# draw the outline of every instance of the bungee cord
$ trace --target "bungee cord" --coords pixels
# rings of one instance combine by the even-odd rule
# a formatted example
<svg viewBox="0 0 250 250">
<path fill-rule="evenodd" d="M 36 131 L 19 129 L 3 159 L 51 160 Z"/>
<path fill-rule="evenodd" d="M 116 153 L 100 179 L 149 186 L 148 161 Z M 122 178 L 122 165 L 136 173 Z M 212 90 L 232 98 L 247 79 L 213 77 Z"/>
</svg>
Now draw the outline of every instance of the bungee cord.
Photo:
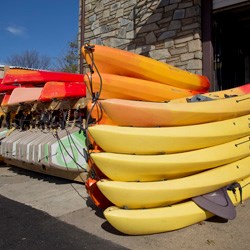
<svg viewBox="0 0 250 250">
<path fill-rule="evenodd" d="M 87 114 L 86 124 L 85 125 L 84 134 L 86 138 L 86 144 L 87 150 L 83 149 L 86 161 L 87 162 L 88 162 L 91 167 L 88 173 L 89 177 L 97 179 L 102 179 L 98 176 L 97 172 L 96 167 L 91 157 L 90 156 L 90 151 L 94 149 L 90 139 L 87 131 L 90 124 L 96 124 L 100 122 L 103 116 L 103 109 L 100 102 L 98 101 L 100 97 L 102 89 L 102 78 L 97 66 L 96 66 L 94 58 L 94 51 L 95 47 L 96 46 L 87 44 L 84 46 L 85 54 L 85 59 L 88 64 L 89 72 L 85 73 L 88 79 L 89 87 L 86 83 L 87 88 L 91 95 L 92 101 L 92 105 L 90 109 Z M 93 87 L 93 82 L 92 75 L 96 72 L 99 78 L 99 90 L 95 93 Z M 92 114 L 95 108 L 96 108 L 97 119 L 95 120 L 92 119 Z M 87 55 L 89 58 L 89 63 L 87 57 Z"/>
<path fill-rule="evenodd" d="M 100 73 L 94 61 L 94 46 L 92 46 L 88 44 L 87 43 L 84 47 L 86 54 L 90 59 L 90 63 L 88 64 L 89 70 L 90 71 L 86 74 L 88 78 L 89 82 L 89 86 L 86 84 L 87 87 L 90 92 L 92 100 L 92 106 L 87 116 L 87 127 L 90 123 L 90 118 L 94 108 L 97 104 L 97 111 L 99 107 L 100 113 L 99 115 L 98 113 L 98 119 L 94 122 L 97 123 L 102 119 L 102 113 L 103 111 L 101 105 L 98 101 L 101 94 L 102 88 L 102 78 Z M 92 76 L 95 72 L 97 73 L 100 81 L 99 84 L 99 91 L 95 92 L 94 93 L 93 87 Z M 86 57 L 85 59 L 87 61 L 88 61 Z"/>
<path fill-rule="evenodd" d="M 70 154 L 68 150 L 65 146 L 58 134 L 56 130 L 56 133 L 54 134 L 59 144 L 59 149 L 60 147 L 61 154 L 63 157 L 64 161 L 67 167 L 67 162 L 64 155 L 63 151 L 64 150 L 67 154 L 72 160 L 76 165 L 78 168 L 79 166 L 79 168 L 84 170 L 84 172 L 88 171 L 83 167 L 76 161 L 75 156 L 73 152 L 74 152 L 72 147 L 71 148 L 71 149 L 73 156 Z M 71 143 L 70 142 L 70 146 L 72 146 Z M 63 147 L 63 150 L 62 149 Z"/>
</svg>

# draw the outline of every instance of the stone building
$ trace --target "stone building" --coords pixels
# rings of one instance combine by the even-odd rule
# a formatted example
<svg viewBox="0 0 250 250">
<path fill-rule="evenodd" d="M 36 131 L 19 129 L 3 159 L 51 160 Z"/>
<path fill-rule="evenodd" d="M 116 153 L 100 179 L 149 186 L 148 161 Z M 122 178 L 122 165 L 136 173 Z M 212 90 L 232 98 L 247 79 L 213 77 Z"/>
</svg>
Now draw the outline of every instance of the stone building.
<svg viewBox="0 0 250 250">
<path fill-rule="evenodd" d="M 206 75 L 212 83 L 211 90 L 223 89 L 243 84 L 250 81 L 250 50 L 248 44 L 250 44 L 249 34 L 250 28 L 250 1 L 245 0 L 146 0 L 80 0 L 79 23 L 79 42 L 81 46 L 86 43 L 99 44 L 130 51 L 153 58 L 160 61 L 165 62 L 194 73 Z M 83 62 L 82 56 L 80 60 L 80 66 Z"/>
</svg>

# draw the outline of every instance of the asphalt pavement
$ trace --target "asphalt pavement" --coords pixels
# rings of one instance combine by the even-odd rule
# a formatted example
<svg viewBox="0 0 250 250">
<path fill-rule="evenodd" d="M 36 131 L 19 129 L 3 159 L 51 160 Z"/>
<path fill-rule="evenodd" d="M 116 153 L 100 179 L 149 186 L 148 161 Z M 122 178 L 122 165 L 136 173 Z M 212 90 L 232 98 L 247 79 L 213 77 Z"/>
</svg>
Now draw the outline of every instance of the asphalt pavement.
<svg viewBox="0 0 250 250">
<path fill-rule="evenodd" d="M 77 183 L 66 180 L 29 171 L 23 169 L 2 164 L 0 167 L 0 250 L 23 249 L 27 250 L 32 249 L 96 249 L 112 249 L 159 250 L 163 249 L 174 250 L 180 249 L 185 250 L 222 250 L 220 249 L 234 250 L 249 249 L 250 243 L 250 200 L 247 201 L 237 207 L 237 216 L 235 220 L 228 221 L 215 217 L 203 222 L 178 230 L 159 234 L 138 236 L 130 236 L 122 234 L 113 228 L 106 220 L 103 215 L 102 210 L 96 209 L 88 196 L 83 183 Z"/>
<path fill-rule="evenodd" d="M 9 199 L 0 195 L 0 223 L 1 227 L 0 234 L 0 249 L 4 250 L 19 249 L 33 250 L 55 249 L 102 249 L 104 250 L 127 249 L 110 241 L 101 238 L 82 230 L 81 230 L 74 226 L 61 221 L 53 217 L 42 211 L 40 211 L 31 207 Z"/>
</svg>

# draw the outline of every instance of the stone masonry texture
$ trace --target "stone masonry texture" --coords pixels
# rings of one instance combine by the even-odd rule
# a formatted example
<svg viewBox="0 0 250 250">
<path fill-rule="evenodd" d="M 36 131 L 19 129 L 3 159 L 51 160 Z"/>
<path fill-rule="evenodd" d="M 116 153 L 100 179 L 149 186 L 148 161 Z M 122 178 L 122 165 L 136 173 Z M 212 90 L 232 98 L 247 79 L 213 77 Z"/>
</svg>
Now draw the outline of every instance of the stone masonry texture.
<svg viewBox="0 0 250 250">
<path fill-rule="evenodd" d="M 159 1 L 151 0 L 85 0 L 85 8 L 84 43 L 98 44 L 130 51 L 139 54 L 151 57 L 155 59 L 189 71 L 198 74 L 202 74 L 202 54 L 201 31 L 201 0 L 163 0 Z"/>
</svg>

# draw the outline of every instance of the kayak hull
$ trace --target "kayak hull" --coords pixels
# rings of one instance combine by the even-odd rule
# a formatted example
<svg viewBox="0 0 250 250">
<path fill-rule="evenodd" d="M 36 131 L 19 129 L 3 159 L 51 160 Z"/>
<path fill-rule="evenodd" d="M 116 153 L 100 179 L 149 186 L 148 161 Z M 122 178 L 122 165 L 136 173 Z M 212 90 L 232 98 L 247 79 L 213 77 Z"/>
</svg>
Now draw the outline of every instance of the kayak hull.
<svg viewBox="0 0 250 250">
<path fill-rule="evenodd" d="M 177 203 L 183 200 L 211 192 L 226 186 L 240 179 L 250 176 L 250 170 L 249 166 L 250 162 L 250 156 L 242 159 L 219 167 L 186 177 L 171 180 L 150 182 L 128 182 L 112 181 L 104 179 L 97 182 L 98 187 L 104 196 L 116 206 L 118 207 L 132 209 L 161 207 Z"/>
<path fill-rule="evenodd" d="M 113 153 L 134 154 L 152 154 L 175 153 L 204 148 L 220 144 L 244 137 L 250 135 L 250 129 L 249 125 L 250 119 L 250 115 L 247 115 L 222 121 L 208 123 L 196 125 L 173 127 L 148 128 L 136 127 L 127 127 L 107 125 L 95 125 L 88 128 L 89 133 L 93 138 L 97 145 L 105 151 Z"/>
<path fill-rule="evenodd" d="M 197 75 L 162 62 L 140 55 L 130 52 L 114 48 L 98 45 L 94 45 L 94 61 L 97 68 L 100 73 L 105 73 L 124 76 L 142 79 L 161 83 L 180 88 L 203 91 L 207 91 L 209 87 L 209 81 L 206 76 Z M 88 64 L 92 65 L 91 59 L 83 46 L 82 52 Z"/>
<path fill-rule="evenodd" d="M 100 101 L 105 112 L 116 124 L 125 126 L 148 127 L 178 126 L 198 124 L 224 120 L 240 116 L 246 115 L 250 113 L 250 94 L 240 96 L 204 102 L 182 103 L 157 103 L 116 99 L 111 99 Z"/>
<path fill-rule="evenodd" d="M 230 141 L 230 142 L 207 148 L 181 153 L 157 155 L 135 155 L 101 152 L 91 153 L 91 157 L 96 165 L 109 179 L 119 181 L 156 181 L 174 179 L 194 174 L 198 172 L 217 167 L 246 157 L 250 155 L 250 135 L 237 140 Z"/>
<path fill-rule="evenodd" d="M 143 235 L 159 233 L 171 231 L 183 228 L 191 225 L 208 219 L 213 216 L 213 214 L 201 208 L 192 201 L 188 201 L 177 204 L 170 206 L 160 208 L 144 209 L 130 209 L 132 210 L 117 208 L 119 207 L 112 206 L 108 208 L 104 211 L 104 216 L 112 226 L 121 232 L 125 234 L 132 235 Z M 242 188 L 243 186 L 242 200 L 250 199 L 250 177 L 248 177 L 243 180 L 238 180 Z M 228 191 L 228 194 L 232 202 L 235 206 L 239 204 L 241 197 L 239 190 L 240 189 L 236 189 L 236 192 Z"/>
</svg>

